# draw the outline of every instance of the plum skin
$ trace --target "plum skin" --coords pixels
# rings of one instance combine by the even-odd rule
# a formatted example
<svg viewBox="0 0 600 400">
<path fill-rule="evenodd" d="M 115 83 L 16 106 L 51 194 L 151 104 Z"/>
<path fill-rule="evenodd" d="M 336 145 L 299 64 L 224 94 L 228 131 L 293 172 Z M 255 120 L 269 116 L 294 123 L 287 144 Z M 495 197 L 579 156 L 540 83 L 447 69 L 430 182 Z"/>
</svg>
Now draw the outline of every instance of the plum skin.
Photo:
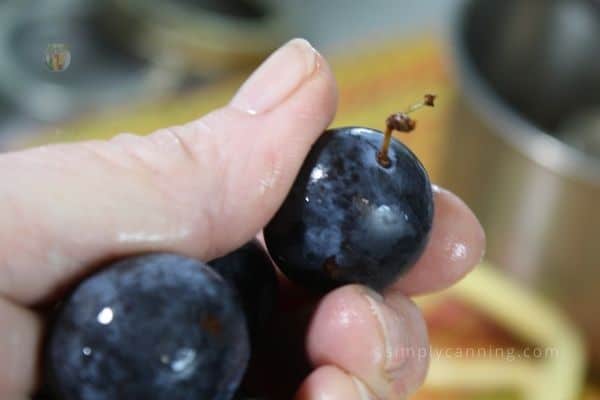
<svg viewBox="0 0 600 400">
<path fill-rule="evenodd" d="M 251 343 L 253 345 L 261 339 L 274 309 L 277 298 L 277 277 L 273 266 L 266 252 L 257 240 L 252 240 L 241 247 L 219 258 L 210 261 L 209 265 L 236 289 L 247 320 Z"/>
<path fill-rule="evenodd" d="M 388 154 L 390 165 L 386 167 L 379 164 L 377 155 L 384 137 L 382 132 L 368 128 L 356 127 L 344 127 L 325 131 L 312 147 L 300 170 L 290 191 L 280 208 L 264 229 L 265 242 L 274 261 L 289 279 L 313 290 L 326 291 L 344 284 L 359 283 L 381 290 L 390 284 L 416 262 L 427 244 L 432 225 L 434 210 L 432 189 L 428 175 L 418 158 L 401 142 L 392 139 Z"/>
<path fill-rule="evenodd" d="M 52 324 L 47 341 L 45 358 L 48 385 L 53 398 L 64 400 L 145 399 L 202 399 L 228 400 L 232 397 L 244 373 L 249 356 L 249 345 L 245 319 L 232 288 L 216 273 L 202 262 L 174 254 L 157 253 L 127 258 L 113 264 L 84 280 L 62 304 Z"/>
</svg>

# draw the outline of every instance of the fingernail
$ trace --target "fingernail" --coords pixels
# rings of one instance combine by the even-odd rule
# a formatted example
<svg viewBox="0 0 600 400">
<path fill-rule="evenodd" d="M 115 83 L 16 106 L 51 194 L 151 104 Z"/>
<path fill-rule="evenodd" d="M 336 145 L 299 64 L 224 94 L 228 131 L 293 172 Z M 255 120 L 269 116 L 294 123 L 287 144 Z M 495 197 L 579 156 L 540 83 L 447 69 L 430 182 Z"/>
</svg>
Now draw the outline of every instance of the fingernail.
<svg viewBox="0 0 600 400">
<path fill-rule="evenodd" d="M 403 317 L 386 304 L 384 299 L 380 294 L 369 289 L 365 289 L 365 297 L 373 314 L 378 322 L 383 340 L 385 358 L 383 367 L 388 375 L 393 376 L 395 371 L 401 368 L 408 358 L 406 352 L 410 349 L 409 344 L 408 332 L 406 328 L 407 324 Z"/>
<path fill-rule="evenodd" d="M 292 94 L 306 79 L 312 75 L 319 65 L 319 55 L 309 42 L 303 39 L 293 39 L 277 50 L 256 70 L 241 87 L 230 103 L 232 107 L 253 115 L 263 113 L 274 108 Z"/>
</svg>

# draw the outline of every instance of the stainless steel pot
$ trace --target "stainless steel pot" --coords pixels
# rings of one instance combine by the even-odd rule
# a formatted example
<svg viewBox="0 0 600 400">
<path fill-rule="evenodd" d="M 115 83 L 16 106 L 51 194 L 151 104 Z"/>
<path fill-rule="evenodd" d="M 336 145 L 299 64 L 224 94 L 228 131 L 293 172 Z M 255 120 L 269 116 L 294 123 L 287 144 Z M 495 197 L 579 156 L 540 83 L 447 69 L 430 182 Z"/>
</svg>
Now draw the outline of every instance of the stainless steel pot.
<svg viewBox="0 0 600 400">
<path fill-rule="evenodd" d="M 588 114 L 600 104 L 600 3 L 593 0 L 514 0 L 496 1 L 474 0 L 462 2 L 452 25 L 450 46 L 452 67 L 459 83 L 459 94 L 455 100 L 451 117 L 450 145 L 445 156 L 443 183 L 465 199 L 482 221 L 488 237 L 487 258 L 523 282 L 536 288 L 561 303 L 586 334 L 595 366 L 600 368 L 600 155 L 592 149 L 580 149 L 567 143 L 597 143 L 600 136 L 597 123 L 590 123 L 582 127 L 580 114 Z M 581 137 L 583 130 L 588 140 L 568 140 Z"/>
</svg>

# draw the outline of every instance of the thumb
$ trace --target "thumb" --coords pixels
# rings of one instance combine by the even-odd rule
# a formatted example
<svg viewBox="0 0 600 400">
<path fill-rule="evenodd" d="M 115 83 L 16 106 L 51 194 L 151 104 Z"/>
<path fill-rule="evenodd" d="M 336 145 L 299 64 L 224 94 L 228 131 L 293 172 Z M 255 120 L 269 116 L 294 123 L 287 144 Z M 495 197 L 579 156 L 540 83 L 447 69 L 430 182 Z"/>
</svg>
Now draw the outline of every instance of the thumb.
<svg viewBox="0 0 600 400">
<path fill-rule="evenodd" d="M 64 284 L 86 272 L 85 268 L 106 258 L 144 251 L 174 251 L 207 260 L 233 249 L 247 241 L 265 225 L 283 201 L 310 146 L 331 121 L 336 105 L 335 84 L 327 64 L 307 41 L 296 39 L 286 44 L 267 59 L 246 82 L 228 105 L 190 123 L 160 130 L 145 137 L 125 133 L 110 140 L 48 146 L 0 156 L 0 203 L 0 295 L 25 304 L 36 303 Z"/>
</svg>

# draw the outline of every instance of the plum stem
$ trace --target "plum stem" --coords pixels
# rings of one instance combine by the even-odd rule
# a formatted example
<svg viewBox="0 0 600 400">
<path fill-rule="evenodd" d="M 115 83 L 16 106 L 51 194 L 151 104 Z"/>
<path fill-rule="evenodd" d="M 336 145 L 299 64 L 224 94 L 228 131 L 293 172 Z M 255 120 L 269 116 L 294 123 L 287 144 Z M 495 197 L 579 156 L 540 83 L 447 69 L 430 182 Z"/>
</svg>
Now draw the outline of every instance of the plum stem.
<svg viewBox="0 0 600 400">
<path fill-rule="evenodd" d="M 405 132 L 410 132 L 416 128 L 416 122 L 407 115 L 425 106 L 433 107 L 436 95 L 432 94 L 426 94 L 423 101 L 411 105 L 406 111 L 393 114 L 386 119 L 386 128 L 382 145 L 380 150 L 377 154 L 377 159 L 380 165 L 384 167 L 389 167 L 391 163 L 389 159 L 389 148 L 391 141 L 392 135 L 394 131 Z"/>
</svg>

